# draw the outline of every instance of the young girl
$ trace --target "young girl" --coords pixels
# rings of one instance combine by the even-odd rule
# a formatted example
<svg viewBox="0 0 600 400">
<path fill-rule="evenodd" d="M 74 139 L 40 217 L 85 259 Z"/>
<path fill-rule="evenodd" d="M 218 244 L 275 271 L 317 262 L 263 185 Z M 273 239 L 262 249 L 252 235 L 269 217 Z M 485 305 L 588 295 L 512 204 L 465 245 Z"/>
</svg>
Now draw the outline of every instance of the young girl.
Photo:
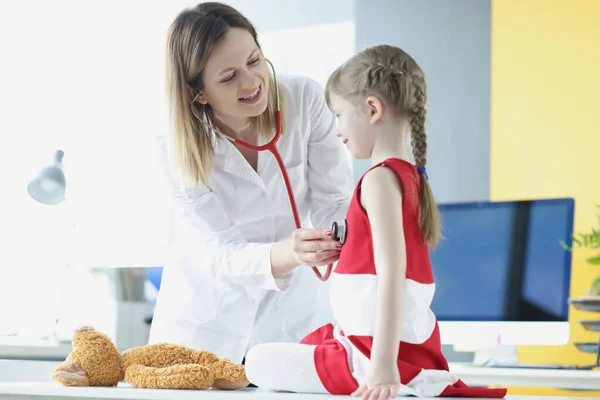
<svg viewBox="0 0 600 400">
<path fill-rule="evenodd" d="M 348 233 L 332 278 L 330 300 L 336 323 L 326 325 L 304 338 L 300 344 L 275 343 L 259 345 L 250 349 L 246 358 L 246 372 L 250 381 L 261 388 L 297 392 L 348 394 L 365 399 L 382 399 L 399 396 L 421 396 L 504 397 L 507 390 L 469 387 L 449 372 L 448 364 L 442 353 L 438 323 L 430 308 L 435 289 L 427 246 L 434 246 L 440 234 L 437 210 L 426 172 L 426 85 L 423 71 L 408 54 L 396 47 L 382 45 L 369 48 L 352 57 L 331 75 L 326 86 L 327 103 L 339 118 L 339 135 L 355 158 L 371 158 L 372 166 L 359 180 L 347 214 Z M 406 143 L 409 132 L 415 166 L 411 163 Z"/>
</svg>

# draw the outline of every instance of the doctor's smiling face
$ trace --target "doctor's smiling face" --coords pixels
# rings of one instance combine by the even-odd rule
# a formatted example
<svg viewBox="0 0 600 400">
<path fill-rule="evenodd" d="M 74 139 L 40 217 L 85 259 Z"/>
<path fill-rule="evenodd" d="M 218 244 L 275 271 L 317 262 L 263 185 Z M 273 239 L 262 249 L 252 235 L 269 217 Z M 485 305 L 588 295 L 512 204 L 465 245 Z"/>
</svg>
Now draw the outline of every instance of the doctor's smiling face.
<svg viewBox="0 0 600 400">
<path fill-rule="evenodd" d="M 230 28 L 218 45 L 213 49 L 206 63 L 203 73 L 203 84 L 198 101 L 203 104 L 208 103 L 214 111 L 216 117 L 222 120 L 243 119 L 258 116 L 264 112 L 268 104 L 269 74 L 269 67 L 251 33 L 244 29 L 238 28 Z"/>
<path fill-rule="evenodd" d="M 168 30 L 166 48 L 166 85 L 170 119 L 173 127 L 174 151 L 185 180 L 191 184 L 206 183 L 214 166 L 214 149 L 210 140 L 215 133 L 198 120 L 207 117 L 226 135 L 257 143 L 259 138 L 270 139 L 276 130 L 277 90 L 268 62 L 263 56 L 256 29 L 248 19 L 233 7 L 219 2 L 203 2 L 178 14 Z M 279 110 L 285 116 L 285 95 L 280 98 Z"/>
</svg>

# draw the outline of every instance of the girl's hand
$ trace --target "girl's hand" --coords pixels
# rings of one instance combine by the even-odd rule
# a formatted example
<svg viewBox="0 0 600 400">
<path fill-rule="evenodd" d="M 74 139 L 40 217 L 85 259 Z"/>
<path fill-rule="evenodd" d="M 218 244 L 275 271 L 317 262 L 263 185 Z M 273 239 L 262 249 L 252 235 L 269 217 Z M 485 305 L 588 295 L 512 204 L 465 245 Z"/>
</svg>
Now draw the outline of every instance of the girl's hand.
<svg viewBox="0 0 600 400">
<path fill-rule="evenodd" d="M 360 386 L 356 391 L 352 393 L 352 397 L 360 397 L 364 400 L 378 400 L 391 399 L 396 397 L 399 391 L 401 383 L 400 376 L 397 366 L 395 366 L 388 368 L 380 368 L 372 366 L 366 378 L 365 383 Z"/>
</svg>

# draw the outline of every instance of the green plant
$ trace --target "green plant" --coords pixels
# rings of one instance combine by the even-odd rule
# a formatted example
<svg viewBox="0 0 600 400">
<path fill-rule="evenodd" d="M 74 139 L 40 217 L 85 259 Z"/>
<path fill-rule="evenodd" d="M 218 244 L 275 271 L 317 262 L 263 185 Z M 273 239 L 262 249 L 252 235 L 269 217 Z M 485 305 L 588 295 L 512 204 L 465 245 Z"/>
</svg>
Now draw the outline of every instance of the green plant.
<svg viewBox="0 0 600 400">
<path fill-rule="evenodd" d="M 561 245 L 568 251 L 572 251 L 573 247 L 597 249 L 600 249 L 600 215 L 598 215 L 598 228 L 591 228 L 591 232 L 585 233 L 577 233 L 576 235 L 572 235 L 573 246 L 569 247 L 564 241 L 561 241 Z M 600 296 L 600 276 L 593 281 L 593 282 L 589 290 L 589 295 Z M 599 253 L 587 258 L 587 262 L 592 265 L 600 265 L 600 250 Z M 600 204 L 595 206 L 600 209 Z"/>
<path fill-rule="evenodd" d="M 564 241 L 561 241 L 561 245 L 567 250 L 571 252 L 573 247 L 578 247 L 585 248 L 600 249 L 600 215 L 598 215 L 598 228 L 591 228 L 591 232 L 585 233 L 578 233 L 572 236 L 573 246 L 569 247 Z M 593 265 L 600 265 L 600 254 L 597 254 L 587 259 L 587 262 Z M 600 209 L 600 204 L 595 206 Z"/>
</svg>

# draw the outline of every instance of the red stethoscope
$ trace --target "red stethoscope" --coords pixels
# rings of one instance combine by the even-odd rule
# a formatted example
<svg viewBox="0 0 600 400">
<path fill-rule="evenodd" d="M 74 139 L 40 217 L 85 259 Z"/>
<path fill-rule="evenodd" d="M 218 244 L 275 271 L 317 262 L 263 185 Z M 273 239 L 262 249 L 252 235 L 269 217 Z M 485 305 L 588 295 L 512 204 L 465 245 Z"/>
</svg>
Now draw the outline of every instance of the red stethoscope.
<svg viewBox="0 0 600 400">
<path fill-rule="evenodd" d="M 199 94 L 198 92 L 192 101 L 191 106 L 192 112 L 201 123 L 218 134 L 228 139 L 233 143 L 254 151 L 263 151 L 268 150 L 273 154 L 279 166 L 285 183 L 295 223 L 297 229 L 301 228 L 300 220 L 290 180 L 282 158 L 276 146 L 282 132 L 282 124 L 279 97 L 279 90 L 274 67 L 270 61 L 266 59 L 272 70 L 276 92 L 276 110 L 275 114 L 276 124 L 276 131 L 274 137 L 266 144 L 259 146 L 248 143 L 241 140 L 232 138 L 222 133 L 215 127 L 207 123 L 201 118 L 197 116 L 194 110 L 194 103 Z M 343 225 L 333 221 L 332 229 L 333 239 L 342 243 L 346 242 L 347 224 L 345 220 Z M 316 266 L 312 266 L 313 271 L 321 281 L 326 281 L 331 275 L 333 264 L 329 264 L 325 275 L 321 275 L 320 271 Z"/>
</svg>

